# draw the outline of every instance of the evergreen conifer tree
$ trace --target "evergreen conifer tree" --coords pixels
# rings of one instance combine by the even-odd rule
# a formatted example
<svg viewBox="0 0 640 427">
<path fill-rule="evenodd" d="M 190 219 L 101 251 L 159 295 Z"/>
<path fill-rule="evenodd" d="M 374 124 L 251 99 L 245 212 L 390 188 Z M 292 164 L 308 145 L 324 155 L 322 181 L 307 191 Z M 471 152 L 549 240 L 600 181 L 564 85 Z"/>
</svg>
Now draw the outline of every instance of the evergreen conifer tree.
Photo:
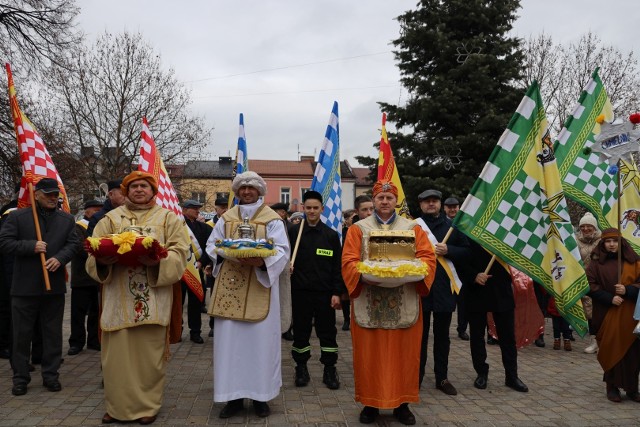
<svg viewBox="0 0 640 427">
<path fill-rule="evenodd" d="M 409 11 L 398 17 L 401 27 L 401 36 L 393 42 L 403 85 L 409 93 L 406 105 L 400 106 L 380 103 L 382 109 L 387 112 L 389 121 L 395 123 L 400 132 L 390 135 L 390 140 L 407 198 L 416 213 L 417 195 L 426 188 L 437 188 L 447 195 L 465 196 L 477 178 L 523 95 L 522 90 L 515 87 L 520 75 L 522 56 L 519 39 L 509 35 L 520 0 L 421 0 L 416 10 Z"/>
</svg>

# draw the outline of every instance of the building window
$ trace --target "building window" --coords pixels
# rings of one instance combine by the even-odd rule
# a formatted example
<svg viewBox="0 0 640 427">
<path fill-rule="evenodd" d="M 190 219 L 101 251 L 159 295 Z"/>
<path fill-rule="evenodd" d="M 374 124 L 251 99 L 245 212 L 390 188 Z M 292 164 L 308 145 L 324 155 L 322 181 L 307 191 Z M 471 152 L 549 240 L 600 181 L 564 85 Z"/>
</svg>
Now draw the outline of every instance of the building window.
<svg viewBox="0 0 640 427">
<path fill-rule="evenodd" d="M 228 199 L 230 195 L 230 193 L 228 192 L 216 192 L 216 198 L 223 198 Z"/>
<path fill-rule="evenodd" d="M 288 204 L 290 203 L 291 189 L 288 187 L 281 187 L 280 190 L 280 202 L 283 203 Z"/>
<path fill-rule="evenodd" d="M 206 201 L 206 193 L 204 192 L 192 192 L 191 195 L 191 199 L 204 204 Z"/>
</svg>

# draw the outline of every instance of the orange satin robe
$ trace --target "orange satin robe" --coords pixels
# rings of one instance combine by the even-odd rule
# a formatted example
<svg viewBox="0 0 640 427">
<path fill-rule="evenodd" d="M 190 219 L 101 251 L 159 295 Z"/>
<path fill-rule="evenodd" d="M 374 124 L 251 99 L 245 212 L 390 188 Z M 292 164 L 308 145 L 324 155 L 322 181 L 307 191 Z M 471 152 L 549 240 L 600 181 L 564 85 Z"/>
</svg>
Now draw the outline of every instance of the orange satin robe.
<svg viewBox="0 0 640 427">
<path fill-rule="evenodd" d="M 420 348 L 423 328 L 422 319 L 422 308 L 417 323 L 410 327 L 396 330 L 361 328 L 355 321 L 352 301 L 351 335 L 352 335 L 355 388 L 355 400 L 365 405 L 383 409 L 397 408 L 401 403 L 419 402 L 419 374 Z M 344 245 L 342 260 L 342 274 L 351 298 L 358 297 L 363 286 L 370 286 L 360 282 L 360 274 L 356 269 L 356 265 L 361 259 L 362 230 L 357 226 L 350 226 Z M 422 228 L 416 224 L 414 228 L 416 235 L 416 255 L 427 264 L 430 272 L 417 287 L 418 294 L 426 297 L 433 282 L 436 266 L 436 257 L 432 246 Z"/>
</svg>

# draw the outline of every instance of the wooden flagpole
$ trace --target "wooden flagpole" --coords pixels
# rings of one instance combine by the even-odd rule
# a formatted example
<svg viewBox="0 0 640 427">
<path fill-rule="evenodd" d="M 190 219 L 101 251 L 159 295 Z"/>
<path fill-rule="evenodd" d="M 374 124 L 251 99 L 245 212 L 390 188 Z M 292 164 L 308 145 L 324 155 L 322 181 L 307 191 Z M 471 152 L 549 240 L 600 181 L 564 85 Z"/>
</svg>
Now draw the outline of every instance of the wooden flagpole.
<svg viewBox="0 0 640 427">
<path fill-rule="evenodd" d="M 42 236 L 36 208 L 33 185 L 31 181 L 28 184 L 29 196 L 31 204 L 37 240 L 42 242 Z M 51 287 L 48 272 L 46 268 L 46 257 L 45 253 L 40 252 L 40 256 L 43 272 L 45 282 L 45 286 L 47 291 L 51 291 Z"/>
<path fill-rule="evenodd" d="M 299 245 L 303 228 L 305 222 L 304 218 L 303 218 L 300 224 L 300 226 L 296 241 L 294 247 L 292 254 L 291 261 L 290 260 L 291 269 L 294 269 L 293 268 L 297 254 L 297 252 Z"/>
</svg>

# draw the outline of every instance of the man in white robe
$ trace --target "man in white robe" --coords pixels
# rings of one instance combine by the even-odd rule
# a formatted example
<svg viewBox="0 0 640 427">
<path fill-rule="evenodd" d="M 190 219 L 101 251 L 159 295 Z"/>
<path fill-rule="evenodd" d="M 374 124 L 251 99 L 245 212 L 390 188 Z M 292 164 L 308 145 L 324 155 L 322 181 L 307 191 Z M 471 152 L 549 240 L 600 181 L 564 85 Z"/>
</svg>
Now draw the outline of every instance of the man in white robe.
<svg viewBox="0 0 640 427">
<path fill-rule="evenodd" d="M 269 309 L 265 319 L 253 322 L 216 317 L 213 355 L 214 377 L 214 401 L 227 403 L 219 414 L 220 418 L 229 418 L 244 409 L 243 398 L 252 399 L 255 413 L 261 417 L 267 417 L 270 413 L 268 401 L 278 396 L 282 384 L 281 369 L 281 345 L 279 283 L 279 276 L 289 261 L 289 247 L 287 235 L 283 223 L 275 213 L 258 198 L 266 194 L 266 183 L 260 176 L 250 171 L 238 175 L 233 179 L 232 188 L 240 203 L 223 215 L 218 221 L 208 240 L 206 249 L 212 260 L 219 255 L 225 257 L 223 263 L 236 262 L 253 267 L 259 284 L 270 290 Z M 225 222 L 233 217 L 250 218 L 259 215 L 264 216 L 266 212 L 269 219 L 272 211 L 275 218 L 266 222 L 266 237 L 273 240 L 276 254 L 265 258 L 231 258 L 216 250 L 215 242 L 231 236 L 225 236 L 226 231 Z M 218 263 L 213 271 L 215 277 L 220 270 L 222 263 Z"/>
</svg>

